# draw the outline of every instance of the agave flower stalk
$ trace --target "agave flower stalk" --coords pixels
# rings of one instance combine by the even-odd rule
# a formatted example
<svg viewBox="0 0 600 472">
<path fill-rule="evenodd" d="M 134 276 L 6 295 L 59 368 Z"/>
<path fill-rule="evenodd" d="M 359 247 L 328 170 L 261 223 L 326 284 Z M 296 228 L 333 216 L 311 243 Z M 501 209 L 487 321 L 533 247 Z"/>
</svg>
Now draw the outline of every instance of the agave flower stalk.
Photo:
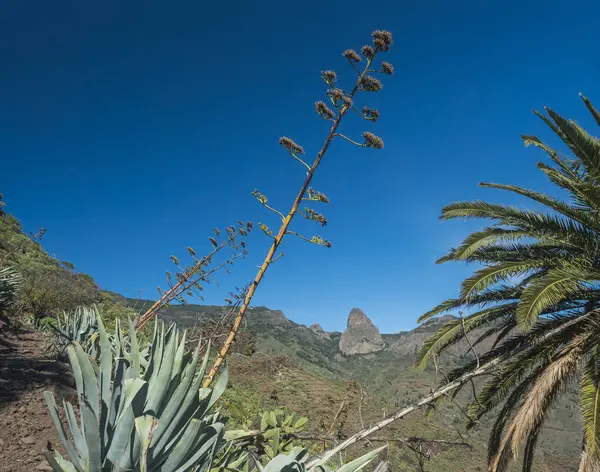
<svg viewBox="0 0 600 472">
<path fill-rule="evenodd" d="M 351 91 L 347 93 L 336 86 L 337 76 L 334 71 L 325 71 L 320 75 L 330 88 L 327 93 L 336 111 L 333 111 L 322 102 L 315 102 L 316 112 L 324 119 L 332 122 L 330 130 L 311 166 L 304 162 L 299 156 L 304 153 L 303 148 L 287 137 L 281 138 L 280 143 L 292 156 L 306 167 L 307 171 L 303 182 L 287 214 L 276 211 L 282 218 L 280 227 L 275 235 L 266 225 L 261 225 L 261 229 L 272 239 L 271 245 L 254 279 L 250 284 L 247 292 L 227 338 L 204 382 L 205 388 L 210 385 L 234 342 L 247 310 L 258 287 L 272 262 L 276 259 L 278 250 L 287 234 L 299 235 L 288 228 L 299 211 L 299 206 L 306 196 L 314 176 L 335 136 L 348 139 L 337 132 L 342 120 L 349 110 L 353 110 L 353 100 L 358 91 L 375 92 L 381 90 L 381 82 L 370 74 L 381 71 L 371 68 L 378 53 L 385 52 L 391 47 L 392 41 L 391 33 L 384 31 L 373 31 L 373 47 L 365 46 L 362 50 L 367 63 L 360 72 L 355 65 L 363 59 L 356 52 L 348 50 L 343 53 L 358 73 L 358 77 Z M 383 148 L 383 141 L 370 133 L 365 133 L 365 142 L 356 144 L 363 147 Z M 330 247 L 331 243 L 315 235 L 309 242 Z M 266 205 L 267 198 L 255 191 L 255 195 L 261 204 Z M 364 119 L 372 121 L 370 116 L 363 115 Z"/>
<path fill-rule="evenodd" d="M 159 288 L 160 298 L 139 317 L 135 324 L 137 332 L 156 316 L 159 310 L 173 301 L 177 300 L 183 303 L 183 295 L 197 295 L 202 299 L 203 283 L 210 283 L 210 277 L 219 270 L 225 268 L 225 271 L 237 259 L 248 255 L 244 241 L 237 243 L 237 238 L 247 236 L 252 228 L 252 223 L 240 221 L 238 228 L 231 226 L 225 229 L 227 237 L 222 240 L 220 231 L 215 229 L 215 238 L 209 238 L 212 246 L 212 252 L 198 259 L 194 250 L 188 246 L 187 250 L 195 263 L 190 266 L 181 269 L 178 257 L 171 256 L 172 260 L 181 271 L 175 275 L 177 283 L 172 283 L 172 274 L 167 271 L 167 277 L 169 289 L 165 291 Z M 234 252 L 229 259 L 209 269 L 210 265 L 215 257 L 226 247 L 232 248 Z"/>
</svg>

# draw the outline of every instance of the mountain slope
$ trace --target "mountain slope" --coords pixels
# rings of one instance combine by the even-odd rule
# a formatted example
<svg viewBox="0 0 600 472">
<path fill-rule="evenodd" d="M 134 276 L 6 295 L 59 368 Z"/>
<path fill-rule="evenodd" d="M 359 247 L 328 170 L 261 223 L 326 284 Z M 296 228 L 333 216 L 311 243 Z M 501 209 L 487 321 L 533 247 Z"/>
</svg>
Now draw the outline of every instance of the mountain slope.
<svg viewBox="0 0 600 472">
<path fill-rule="evenodd" d="M 230 357 L 231 381 L 234 388 L 245 401 L 251 411 L 266 407 L 282 406 L 308 416 L 314 432 L 322 434 L 328 430 L 340 406 L 344 402 L 346 412 L 338 418 L 334 430 L 344 437 L 377 420 L 384 414 L 397 410 L 415 401 L 436 387 L 444 369 L 461 363 L 472 356 L 467 343 L 457 344 L 445 354 L 440 372 L 418 370 L 414 367 L 415 353 L 422 342 L 436 330 L 441 322 L 449 321 L 452 317 L 430 321 L 410 331 L 381 335 L 381 349 L 367 354 L 345 355 L 340 349 L 341 334 L 299 324 L 286 318 L 282 312 L 264 307 L 256 307 L 249 310 L 243 331 L 253 337 L 256 353 L 250 356 L 235 354 Z M 420 445 L 431 457 L 426 466 L 427 471 L 485 470 L 487 436 L 490 426 L 489 420 L 485 420 L 469 432 L 464 430 L 465 418 L 461 408 L 467 404 L 469 392 L 465 391 L 453 402 L 442 402 L 432 414 L 424 416 L 425 412 L 413 414 L 383 431 L 382 435 L 431 437 L 461 441 L 461 437 L 474 446 L 472 450 L 426 443 Z M 576 471 L 580 442 L 580 423 L 576 395 L 570 395 L 557 405 L 540 440 L 542 454 L 536 460 L 536 471 Z M 171 307 L 160 314 L 163 320 L 185 326 L 203 325 L 221 316 L 224 307 L 188 305 Z M 415 470 L 417 454 L 407 446 L 395 443 L 392 456 L 395 470 Z M 478 350 L 489 348 L 490 344 L 483 344 Z M 512 470 L 521 470 L 516 462 Z M 138 302 L 138 309 L 148 302 Z M 364 340 L 355 337 L 354 341 L 360 343 Z"/>
</svg>

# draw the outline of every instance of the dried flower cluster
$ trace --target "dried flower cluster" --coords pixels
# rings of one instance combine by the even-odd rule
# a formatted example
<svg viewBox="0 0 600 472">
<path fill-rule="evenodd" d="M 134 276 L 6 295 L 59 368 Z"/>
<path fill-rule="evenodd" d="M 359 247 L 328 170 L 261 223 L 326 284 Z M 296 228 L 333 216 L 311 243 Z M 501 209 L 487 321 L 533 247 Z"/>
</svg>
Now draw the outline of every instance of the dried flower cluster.
<svg viewBox="0 0 600 472">
<path fill-rule="evenodd" d="M 382 72 L 388 75 L 393 75 L 394 71 L 394 69 L 393 65 L 383 60 L 381 65 L 382 67 Z"/>
<path fill-rule="evenodd" d="M 364 131 L 363 136 L 365 140 L 365 146 L 377 149 L 381 149 L 384 147 L 384 143 L 382 139 L 379 137 L 369 132 L 365 132 Z"/>
<path fill-rule="evenodd" d="M 259 228 L 268 236 L 272 236 L 272 230 L 270 230 L 268 226 L 263 223 L 259 223 Z"/>
<path fill-rule="evenodd" d="M 310 220 L 316 221 L 318 223 L 322 226 L 326 226 L 327 224 L 327 220 L 325 216 L 319 213 L 314 210 L 309 208 L 305 208 L 305 217 Z"/>
<path fill-rule="evenodd" d="M 375 53 L 374 49 L 371 46 L 367 45 L 366 45 L 361 48 L 361 53 L 368 59 L 370 59 L 374 57 Z"/>
<path fill-rule="evenodd" d="M 371 76 L 364 76 L 360 84 L 362 90 L 369 92 L 378 92 L 382 89 L 382 85 L 380 81 L 376 78 Z"/>
<path fill-rule="evenodd" d="M 373 43 L 379 51 L 386 52 L 388 51 L 392 44 L 392 36 L 390 32 L 382 30 L 377 30 L 372 33 Z"/>
<path fill-rule="evenodd" d="M 319 201 L 323 203 L 329 203 L 329 198 L 324 194 L 311 188 L 307 188 L 307 195 L 306 200 Z"/>
<path fill-rule="evenodd" d="M 313 236 L 310 242 L 317 244 L 322 245 L 328 248 L 331 248 L 332 245 L 331 242 L 318 236 Z"/>
<path fill-rule="evenodd" d="M 352 49 L 348 49 L 344 51 L 342 55 L 347 58 L 347 59 L 353 63 L 356 63 L 361 62 L 362 59 L 356 51 Z"/>
<path fill-rule="evenodd" d="M 331 85 L 337 81 L 337 74 L 333 71 L 331 70 L 321 71 L 321 76 L 324 81 L 328 84 Z"/>
<path fill-rule="evenodd" d="M 330 109 L 328 107 L 323 101 L 319 101 L 315 102 L 315 108 L 318 114 L 323 118 L 327 120 L 331 120 L 335 116 L 334 112 Z"/>
<path fill-rule="evenodd" d="M 373 122 L 377 121 L 380 115 L 379 111 L 375 109 L 372 109 L 366 106 L 363 106 L 363 110 L 362 108 L 364 118 Z"/>
<path fill-rule="evenodd" d="M 326 90 L 327 94 L 330 98 L 335 106 L 339 106 L 340 102 L 348 107 L 352 107 L 352 99 L 341 90 L 336 88 Z"/>
<path fill-rule="evenodd" d="M 266 204 L 268 201 L 267 197 L 259 192 L 259 191 L 255 189 L 252 193 L 253 196 L 262 204 Z"/>
<path fill-rule="evenodd" d="M 287 137 L 281 137 L 279 141 L 279 144 L 286 148 L 290 153 L 295 154 L 304 154 L 304 151 L 302 147 L 296 143 L 291 139 Z"/>
</svg>

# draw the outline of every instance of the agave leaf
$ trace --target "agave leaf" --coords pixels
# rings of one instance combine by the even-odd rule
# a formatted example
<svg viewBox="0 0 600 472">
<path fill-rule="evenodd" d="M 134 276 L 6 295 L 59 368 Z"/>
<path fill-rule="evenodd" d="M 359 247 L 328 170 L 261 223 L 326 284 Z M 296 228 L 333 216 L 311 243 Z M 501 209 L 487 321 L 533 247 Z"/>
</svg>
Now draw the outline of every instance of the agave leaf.
<svg viewBox="0 0 600 472">
<path fill-rule="evenodd" d="M 104 454 L 109 442 L 109 414 L 112 402 L 111 388 L 112 384 L 112 372 L 113 364 L 112 347 L 107 333 L 101 318 L 98 313 L 97 319 L 98 323 L 98 330 L 100 346 L 100 373 L 99 377 L 100 389 L 100 405 L 99 424 L 101 436 L 101 444 L 102 456 Z"/>
<path fill-rule="evenodd" d="M 132 403 L 142 388 L 146 386 L 146 382 L 138 377 L 134 379 L 128 379 L 124 380 L 122 403 L 117 417 L 115 429 L 106 453 L 106 457 L 114 463 L 118 463 L 125 468 L 126 464 L 122 463 L 124 455 L 127 455 L 127 447 L 131 440 L 135 417 L 133 412 Z"/>
<path fill-rule="evenodd" d="M 225 440 L 230 442 L 244 438 L 253 436 L 253 433 L 247 430 L 243 429 L 239 429 L 237 430 L 228 430 L 226 431 L 224 436 Z"/>
<path fill-rule="evenodd" d="M 141 445 L 140 472 L 148 472 L 147 458 L 148 456 L 148 451 L 152 437 L 153 432 L 155 429 L 158 422 L 157 418 L 151 415 L 145 415 L 141 417 L 135 418 L 135 426 Z"/>
<path fill-rule="evenodd" d="M 380 452 L 384 450 L 388 446 L 383 446 L 368 453 L 344 465 L 337 470 L 337 472 L 354 472 L 360 470 L 371 462 Z"/>
<path fill-rule="evenodd" d="M 191 454 L 187 457 L 186 461 L 177 468 L 174 472 L 186 472 L 196 463 L 203 463 L 209 466 L 212 462 L 212 458 L 216 455 L 217 449 L 222 442 L 224 431 L 224 426 L 220 423 L 216 423 L 205 428 L 201 435 L 196 438 L 195 445 L 191 450 Z M 174 451 L 174 454 L 177 450 L 177 446 Z"/>
<path fill-rule="evenodd" d="M 173 366 L 171 373 L 171 382 L 175 379 L 180 372 L 184 357 L 186 348 L 186 339 L 187 331 L 184 330 L 174 359 Z"/>
<path fill-rule="evenodd" d="M 99 417 L 99 404 L 100 400 L 96 376 L 94 369 L 87 355 L 78 343 L 74 343 L 68 347 L 69 358 L 75 372 L 74 365 L 78 365 L 80 372 L 80 377 L 75 378 L 77 384 L 78 379 L 82 384 L 77 389 L 80 394 L 80 400 L 86 398 L 95 416 L 97 421 Z"/>
<path fill-rule="evenodd" d="M 171 325 L 167 332 L 165 341 L 166 343 L 165 350 L 159 365 L 155 366 L 155 371 L 149 382 L 147 401 L 145 407 L 145 411 L 157 414 L 162 410 L 162 403 L 168 392 L 169 382 L 173 366 L 176 348 L 177 339 L 175 325 Z"/>
<path fill-rule="evenodd" d="M 154 455 L 154 460 L 160 462 L 165 461 L 161 468 L 161 472 L 174 472 L 179 469 L 185 459 L 186 456 L 191 450 L 194 445 L 196 438 L 200 430 L 203 425 L 201 420 L 196 419 L 192 419 L 183 430 L 179 440 L 173 444 L 173 449 L 164 454 L 160 457 Z"/>
<path fill-rule="evenodd" d="M 51 452 L 45 450 L 44 455 L 49 464 L 52 468 L 54 472 L 77 472 L 77 470 L 72 463 L 65 460 L 57 453 L 57 457 L 54 457 Z"/>
<path fill-rule="evenodd" d="M 54 396 L 51 392 L 45 390 L 44 397 L 46 402 L 52 419 L 57 431 L 62 444 L 78 472 L 84 472 L 83 461 L 73 444 L 69 439 L 66 431 L 58 413 L 58 408 L 55 401 Z"/>
<path fill-rule="evenodd" d="M 203 379 L 203 372 L 205 371 L 208 360 L 208 351 L 205 355 L 202 368 L 195 377 L 194 383 L 192 385 L 187 391 L 185 398 L 175 417 L 164 434 L 166 435 L 167 444 L 162 446 L 165 450 L 169 450 L 181 435 L 181 428 L 196 414 L 198 414 L 199 408 L 198 401 L 199 393 Z"/>
<path fill-rule="evenodd" d="M 87 445 L 84 437 L 79 427 L 73 406 L 72 404 L 63 400 L 63 407 L 66 412 L 67 420 L 70 429 L 71 435 L 75 443 L 76 448 L 81 456 L 86 457 L 88 453 L 87 449 Z"/>
<path fill-rule="evenodd" d="M 161 421 L 153 438 L 153 449 L 160 451 L 163 449 L 169 439 L 169 434 L 176 426 L 176 417 L 186 397 L 190 393 L 190 388 L 195 377 L 199 358 L 200 346 L 198 345 L 194 352 L 193 358 L 186 367 L 181 381 L 165 407 L 161 415 Z"/>
<path fill-rule="evenodd" d="M 210 410 L 210 409 L 222 395 L 226 388 L 228 383 L 228 368 L 226 362 L 221 369 L 221 372 L 217 380 L 212 388 L 212 393 L 206 410 Z"/>
<path fill-rule="evenodd" d="M 263 472 L 291 472 L 298 471 L 298 472 L 302 470 L 301 465 L 292 456 L 285 454 L 280 454 L 274 458 L 264 467 Z"/>
<path fill-rule="evenodd" d="M 89 404 L 90 403 L 83 398 L 80 402 L 80 409 L 83 427 L 83 433 L 86 441 L 87 449 L 87 465 L 86 472 L 101 472 L 102 468 L 102 459 L 101 440 L 98 421 L 93 406 Z"/>
</svg>

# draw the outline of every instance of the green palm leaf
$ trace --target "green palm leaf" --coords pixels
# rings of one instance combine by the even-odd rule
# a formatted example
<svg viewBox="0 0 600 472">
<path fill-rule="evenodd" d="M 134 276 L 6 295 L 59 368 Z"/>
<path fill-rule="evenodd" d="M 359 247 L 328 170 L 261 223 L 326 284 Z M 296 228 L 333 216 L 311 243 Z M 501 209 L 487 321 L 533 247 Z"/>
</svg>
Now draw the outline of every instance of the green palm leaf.
<svg viewBox="0 0 600 472">
<path fill-rule="evenodd" d="M 578 270 L 572 271 L 559 269 L 550 272 L 525 287 L 517 307 L 516 316 L 519 325 L 526 328 L 532 326 L 540 314 L 547 308 L 551 306 L 557 305 L 571 295 L 578 292 L 584 287 L 584 283 L 587 278 Z"/>
<path fill-rule="evenodd" d="M 592 355 L 589 359 L 581 375 L 580 386 L 580 401 L 581 413 L 584 425 L 585 437 L 587 453 L 597 459 L 600 459 L 600 400 L 599 375 L 597 368 L 599 358 L 597 345 Z"/>
<path fill-rule="evenodd" d="M 469 412 L 474 421 L 494 411 L 497 416 L 489 441 L 489 471 L 505 471 L 511 458 L 524 448 L 523 470 L 530 472 L 540 431 L 552 401 L 559 395 L 565 382 L 585 364 L 580 380 L 581 407 L 586 439 L 579 470 L 595 470 L 600 462 L 600 416 L 600 362 L 596 340 L 600 333 L 600 141 L 574 122 L 546 108 L 547 115 L 535 112 L 568 148 L 572 155 L 566 157 L 533 135 L 522 135 L 523 143 L 542 149 L 553 163 L 537 165 L 551 183 L 566 195 L 560 198 L 516 185 L 482 183 L 483 187 L 504 190 L 527 198 L 536 203 L 536 211 L 481 200 L 456 202 L 443 207 L 440 219 L 484 219 L 489 225 L 467 236 L 458 247 L 452 249 L 437 262 L 459 261 L 478 264 L 478 268 L 462 282 L 458 296 L 445 300 L 420 317 L 420 322 L 454 310 L 476 311 L 464 318 L 464 328 L 459 319 L 446 324 L 424 343 L 419 353 L 418 360 L 422 367 L 433 354 L 437 355 L 475 329 L 479 330 L 476 344 L 493 336 L 497 338 L 489 350 L 446 375 L 443 382 L 452 382 L 482 363 L 494 362 L 498 369 L 482 383 Z M 600 115 L 587 98 L 582 96 L 583 102 L 599 126 Z"/>
</svg>

